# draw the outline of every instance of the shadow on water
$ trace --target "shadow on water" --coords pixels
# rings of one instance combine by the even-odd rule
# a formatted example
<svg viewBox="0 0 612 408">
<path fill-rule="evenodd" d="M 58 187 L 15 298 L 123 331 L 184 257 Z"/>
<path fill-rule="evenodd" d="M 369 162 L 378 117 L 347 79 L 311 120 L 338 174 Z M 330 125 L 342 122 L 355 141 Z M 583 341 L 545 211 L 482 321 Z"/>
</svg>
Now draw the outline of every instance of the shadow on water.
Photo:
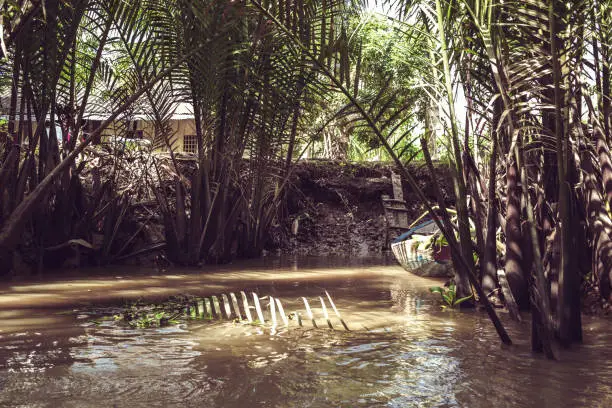
<svg viewBox="0 0 612 408">
<path fill-rule="evenodd" d="M 96 270 L 35 281 L 16 281 L 0 286 L 0 405 L 13 406 L 85 407 L 128 406 L 316 407 L 339 406 L 443 407 L 448 406 L 485 407 L 498 406 L 537 407 L 612 406 L 612 353 L 607 346 L 612 339 L 612 327 L 608 321 L 585 318 L 585 345 L 562 354 L 562 362 L 550 362 L 529 353 L 528 325 L 517 325 L 502 316 L 517 346 L 502 348 L 485 315 L 478 312 L 442 312 L 427 288 L 440 282 L 412 276 L 386 259 L 324 259 L 270 259 L 231 265 L 213 270 L 171 270 L 160 273 L 143 269 Z M 119 325 L 112 320 L 94 320 L 137 298 L 155 302 L 180 293 L 208 296 L 242 290 L 281 298 L 287 313 L 303 308 L 301 296 L 311 299 L 319 329 L 257 326 L 225 321 L 194 320 L 164 328 L 138 329 Z M 334 330 L 328 330 L 316 300 L 328 289 L 352 331 L 346 333 L 336 320 Z"/>
</svg>

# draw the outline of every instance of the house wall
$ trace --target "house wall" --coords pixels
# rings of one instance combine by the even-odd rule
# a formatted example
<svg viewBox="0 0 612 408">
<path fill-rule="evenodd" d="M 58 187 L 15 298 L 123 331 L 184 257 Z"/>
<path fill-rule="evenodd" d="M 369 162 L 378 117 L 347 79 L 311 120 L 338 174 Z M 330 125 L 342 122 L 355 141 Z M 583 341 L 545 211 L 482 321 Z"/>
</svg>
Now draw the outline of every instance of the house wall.
<svg viewBox="0 0 612 408">
<path fill-rule="evenodd" d="M 175 152 L 185 152 L 184 147 L 184 139 L 185 135 L 195 135 L 195 123 L 194 119 L 182 119 L 178 120 L 171 120 L 172 131 L 174 135 L 171 139 L 171 144 Z M 103 143 L 111 143 L 116 136 L 124 137 L 125 135 L 118 131 L 120 129 L 119 122 L 113 122 L 102 132 L 100 141 Z M 135 130 L 143 130 L 143 138 L 153 141 L 155 133 L 154 123 L 150 121 L 138 120 L 137 125 Z M 60 127 L 57 125 L 56 130 L 58 137 L 58 144 L 62 143 L 63 138 Z M 37 123 L 33 121 L 32 131 L 36 132 Z M 167 150 L 166 146 L 155 150 L 162 152 Z M 18 127 L 18 121 L 15 126 Z"/>
<path fill-rule="evenodd" d="M 184 148 L 185 147 L 184 138 L 187 135 L 195 135 L 195 121 L 192 119 L 183 119 L 181 120 L 172 120 L 171 123 L 173 135 L 170 140 L 170 144 L 175 152 L 186 152 Z M 146 122 L 144 130 L 148 137 L 152 140 L 154 133 L 154 129 L 151 122 Z M 168 151 L 165 146 L 161 151 Z"/>
<path fill-rule="evenodd" d="M 184 135 L 195 135 L 195 123 L 194 119 L 182 119 L 180 120 L 171 120 L 171 127 L 173 134 L 170 140 L 170 144 L 175 152 L 185 152 L 184 147 Z M 155 128 L 152 121 L 138 120 L 137 125 L 135 130 L 143 130 L 143 138 L 153 141 L 155 134 Z M 110 142 L 116 134 L 118 126 L 113 123 L 102 134 L 102 140 L 106 142 Z M 168 150 L 166 146 L 155 150 L 162 152 Z"/>
</svg>

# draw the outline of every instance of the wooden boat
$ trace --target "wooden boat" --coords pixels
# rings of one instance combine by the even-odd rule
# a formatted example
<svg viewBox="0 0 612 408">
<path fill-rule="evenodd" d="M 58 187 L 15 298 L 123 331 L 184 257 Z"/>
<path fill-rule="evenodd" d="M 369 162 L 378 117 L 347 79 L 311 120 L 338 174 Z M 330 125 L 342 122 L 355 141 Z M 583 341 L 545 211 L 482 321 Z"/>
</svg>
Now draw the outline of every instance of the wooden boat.
<svg viewBox="0 0 612 408">
<path fill-rule="evenodd" d="M 450 251 L 448 245 L 444 245 L 444 240 L 438 239 L 442 234 L 429 214 L 425 213 L 410 225 L 408 225 L 408 211 L 404 200 L 401 179 L 398 174 L 392 173 L 391 178 L 393 190 L 393 198 L 385 194 L 381 197 L 385 215 L 387 234 L 387 239 L 398 231 L 406 231 L 393 240 L 390 244 L 391 249 L 396 259 L 404 269 L 419 276 L 436 277 L 453 277 L 453 272 L 450 263 Z"/>
<path fill-rule="evenodd" d="M 398 263 L 407 271 L 419 276 L 430 277 L 453 277 L 453 271 L 450 262 L 450 253 L 448 245 L 436 243 L 442 241 L 437 239 L 441 234 L 437 226 L 433 220 L 428 219 L 414 226 L 394 240 L 391 244 L 391 249 Z"/>
</svg>

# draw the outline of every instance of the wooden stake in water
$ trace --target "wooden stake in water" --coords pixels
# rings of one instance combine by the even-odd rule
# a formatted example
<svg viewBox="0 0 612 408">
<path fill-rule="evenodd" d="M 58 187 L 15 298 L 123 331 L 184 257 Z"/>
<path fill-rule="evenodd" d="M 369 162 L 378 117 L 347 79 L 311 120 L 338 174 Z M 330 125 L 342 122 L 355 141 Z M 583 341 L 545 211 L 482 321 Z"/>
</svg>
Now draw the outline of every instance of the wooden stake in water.
<svg viewBox="0 0 612 408">
<path fill-rule="evenodd" d="M 309 304 L 306 298 L 304 297 L 302 297 L 306 310 L 308 316 L 311 320 L 312 324 L 314 328 L 318 328 Z"/>
<path fill-rule="evenodd" d="M 221 312 L 219 298 L 218 300 L 217 296 L 212 296 L 212 303 L 215 316 L 216 317 L 222 319 L 222 315 Z"/>
<path fill-rule="evenodd" d="M 282 319 L 285 326 L 287 327 L 289 326 L 289 322 L 287 316 L 284 311 L 283 307 L 279 299 L 277 298 L 275 298 L 276 304 L 280 315 Z"/>
<path fill-rule="evenodd" d="M 230 292 L 230 296 L 234 309 L 234 311 L 239 320 L 242 320 L 242 317 L 238 301 L 236 295 L 232 292 Z"/>
<path fill-rule="evenodd" d="M 333 301 L 330 295 L 326 290 L 325 292 L 330 303 L 336 315 L 339 319 L 346 331 L 350 331 L 347 325 L 343 319 L 342 318 Z"/>
<path fill-rule="evenodd" d="M 261 324 L 264 324 L 265 322 L 259 299 L 256 293 L 253 292 L 252 295 L 258 317 L 259 320 Z"/>
<path fill-rule="evenodd" d="M 250 311 L 250 307 L 249 305 L 247 296 L 244 291 L 241 291 L 241 296 L 243 303 L 243 305 L 248 322 L 251 323 L 253 322 L 252 316 Z"/>
<path fill-rule="evenodd" d="M 328 324 L 329 328 L 333 330 L 333 327 L 329 318 L 328 312 L 324 300 L 320 295 L 319 297 L 321 303 L 322 309 L 322 310 L 324 317 L 326 320 Z"/>
<path fill-rule="evenodd" d="M 275 329 L 277 325 L 276 306 L 274 298 L 271 296 L 270 295 L 269 301 L 269 305 L 272 322 L 272 326 L 273 330 Z"/>
<path fill-rule="evenodd" d="M 200 318 L 202 318 L 206 317 L 206 309 L 205 311 L 204 301 L 201 299 L 200 298 L 197 302 L 197 307 Z"/>
<path fill-rule="evenodd" d="M 303 325 L 300 314 L 297 312 L 294 313 L 298 321 L 299 327 L 303 327 Z"/>
<path fill-rule="evenodd" d="M 198 302 L 197 300 L 193 302 L 193 308 L 192 306 L 193 312 L 192 316 L 198 318 L 200 314 L 199 309 Z"/>
<path fill-rule="evenodd" d="M 204 300 L 205 312 L 206 318 L 212 319 L 213 317 L 213 310 L 210 299 L 209 298 L 205 298 Z"/>
<path fill-rule="evenodd" d="M 225 294 L 220 295 L 222 296 L 225 314 L 227 318 L 227 319 L 231 319 L 231 317 L 232 315 L 230 302 L 228 296 Z"/>
</svg>

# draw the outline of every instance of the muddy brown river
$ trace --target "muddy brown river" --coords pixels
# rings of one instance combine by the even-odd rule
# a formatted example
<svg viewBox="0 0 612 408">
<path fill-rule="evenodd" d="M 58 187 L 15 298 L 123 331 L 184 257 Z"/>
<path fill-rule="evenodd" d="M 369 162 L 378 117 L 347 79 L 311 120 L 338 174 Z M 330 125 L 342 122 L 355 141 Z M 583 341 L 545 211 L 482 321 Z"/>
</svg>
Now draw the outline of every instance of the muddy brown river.
<svg viewBox="0 0 612 408">
<path fill-rule="evenodd" d="M 65 273 L 38 280 L 14 281 L 0 285 L 0 407 L 473 407 L 612 407 L 612 323 L 607 319 L 584 317 L 585 342 L 582 346 L 560 353 L 561 361 L 552 362 L 530 353 L 528 315 L 523 324 L 516 324 L 500 313 L 516 345 L 503 348 L 484 312 L 441 311 L 437 297 L 427 289 L 441 282 L 410 275 L 388 259 L 335 259 L 331 258 L 287 260 L 270 258 L 201 270 L 172 269 L 162 272 L 152 270 L 120 268 Z M 263 325 L 247 324 L 229 320 L 193 320 L 159 328 L 136 329 L 108 319 L 118 307 L 139 299 L 157 303 L 177 294 L 208 296 L 241 292 L 259 294 L 264 305 L 269 295 L 281 300 L 287 315 L 295 311 L 307 317 L 302 297 L 309 299 L 317 329 L 306 317 L 301 328 L 294 319 L 272 325 L 268 314 Z M 350 331 L 346 331 L 328 305 L 331 330 L 324 316 L 319 297 L 329 291 Z"/>
</svg>

